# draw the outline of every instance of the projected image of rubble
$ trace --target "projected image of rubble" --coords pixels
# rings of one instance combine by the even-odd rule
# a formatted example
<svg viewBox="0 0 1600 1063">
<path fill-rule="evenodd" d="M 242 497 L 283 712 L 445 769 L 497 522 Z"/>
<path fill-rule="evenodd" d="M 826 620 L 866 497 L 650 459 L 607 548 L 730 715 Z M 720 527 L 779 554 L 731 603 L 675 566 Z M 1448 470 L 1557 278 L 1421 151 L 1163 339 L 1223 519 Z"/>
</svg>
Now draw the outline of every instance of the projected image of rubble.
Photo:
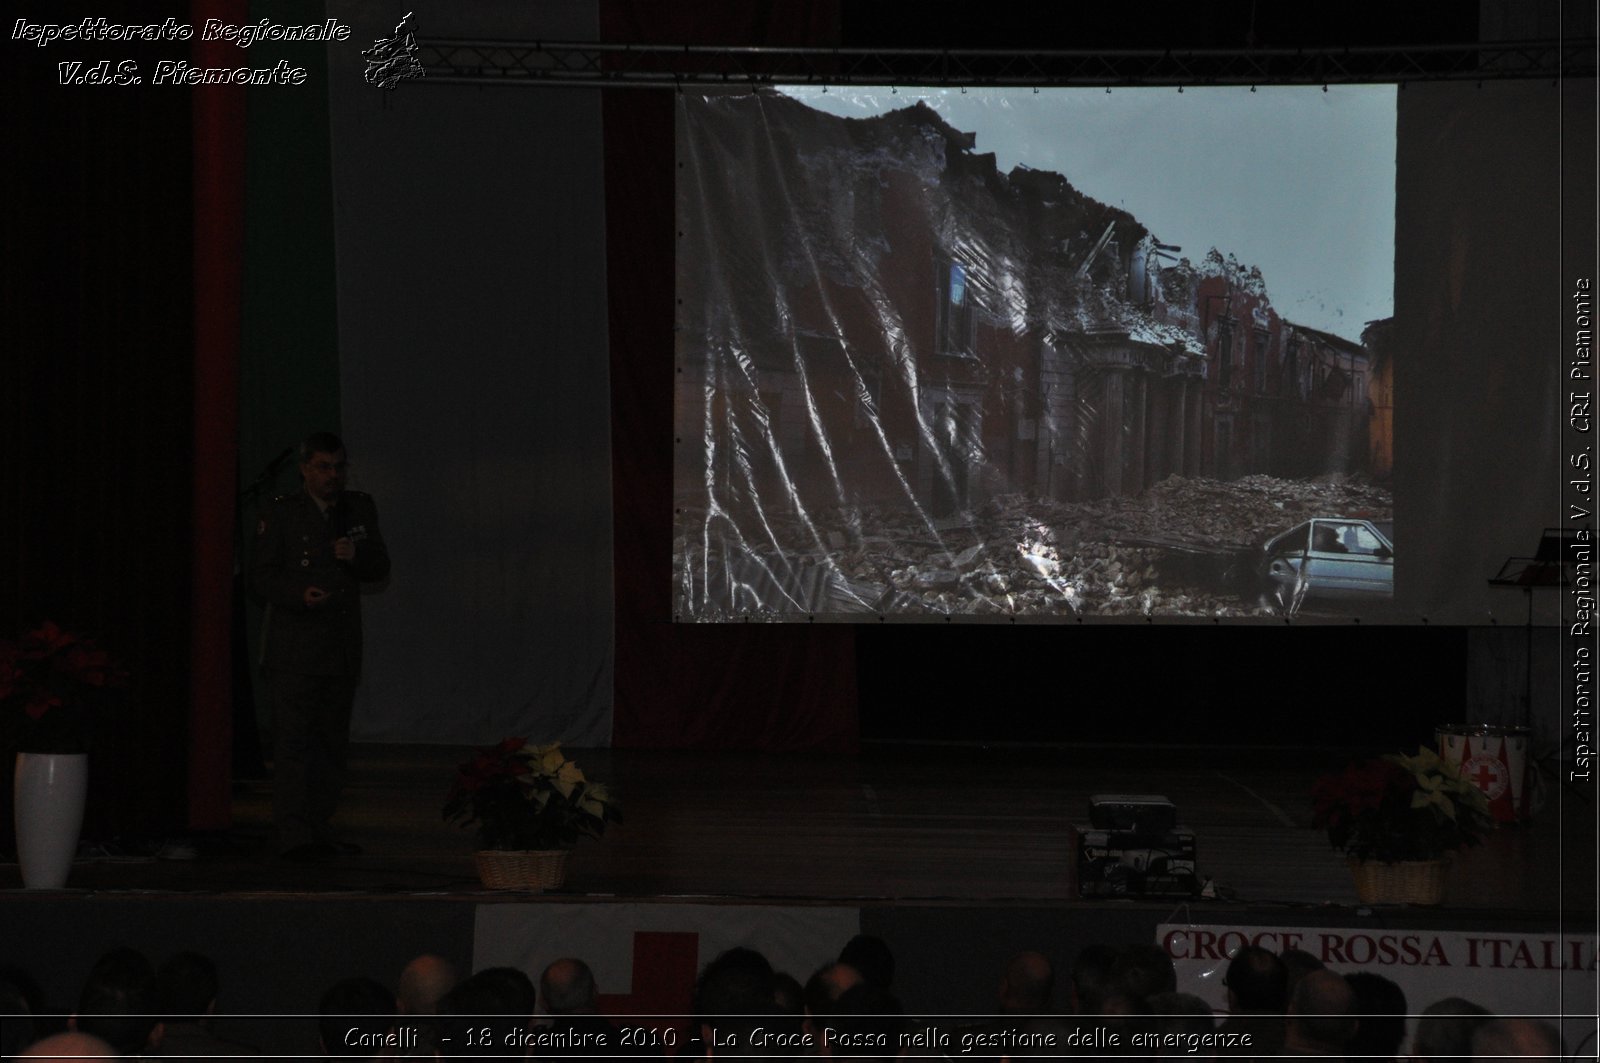
<svg viewBox="0 0 1600 1063">
<path fill-rule="evenodd" d="M 1129 209 L 1090 199 L 1059 173 L 1017 166 L 1007 170 L 923 102 L 863 119 L 831 115 L 784 96 L 679 97 L 674 606 L 679 619 L 699 621 L 941 617 L 1267 616 L 1374 611 L 1393 597 L 1389 319 L 1361 321 L 1341 333 L 1284 317 L 1260 269 L 1237 258 L 1220 230 L 1209 248 L 1167 244 Z"/>
</svg>

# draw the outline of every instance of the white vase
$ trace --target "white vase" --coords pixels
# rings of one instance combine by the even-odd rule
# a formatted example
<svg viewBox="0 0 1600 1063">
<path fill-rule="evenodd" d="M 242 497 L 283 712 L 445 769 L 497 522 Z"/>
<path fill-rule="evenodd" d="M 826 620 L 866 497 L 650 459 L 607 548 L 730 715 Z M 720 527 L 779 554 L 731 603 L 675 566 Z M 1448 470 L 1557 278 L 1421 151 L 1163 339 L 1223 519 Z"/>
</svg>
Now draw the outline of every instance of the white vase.
<svg viewBox="0 0 1600 1063">
<path fill-rule="evenodd" d="M 61 889 L 65 884 L 77 850 L 87 792 L 88 755 L 23 753 L 17 754 L 14 793 L 15 822 L 18 856 L 24 887 L 32 889 Z"/>
</svg>

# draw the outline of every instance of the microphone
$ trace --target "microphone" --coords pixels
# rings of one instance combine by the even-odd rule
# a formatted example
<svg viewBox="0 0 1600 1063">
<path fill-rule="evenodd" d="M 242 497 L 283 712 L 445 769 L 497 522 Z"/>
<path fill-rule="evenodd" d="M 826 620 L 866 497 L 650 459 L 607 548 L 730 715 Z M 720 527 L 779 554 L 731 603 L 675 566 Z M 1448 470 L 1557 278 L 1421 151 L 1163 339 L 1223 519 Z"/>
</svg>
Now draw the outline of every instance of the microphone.
<svg viewBox="0 0 1600 1063">
<path fill-rule="evenodd" d="M 328 517 L 330 530 L 335 540 L 348 537 L 348 518 L 341 495 L 333 500 L 329 505 Z"/>
<path fill-rule="evenodd" d="M 294 454 L 296 448 L 292 446 L 286 448 L 270 461 L 267 465 L 263 474 L 265 476 L 270 476 L 275 473 L 279 466 Z"/>
<path fill-rule="evenodd" d="M 348 517 L 342 494 L 330 503 L 328 515 L 329 527 L 333 540 L 349 538 Z M 340 567 L 348 572 L 352 572 L 353 562 L 341 560 L 337 562 Z"/>
</svg>

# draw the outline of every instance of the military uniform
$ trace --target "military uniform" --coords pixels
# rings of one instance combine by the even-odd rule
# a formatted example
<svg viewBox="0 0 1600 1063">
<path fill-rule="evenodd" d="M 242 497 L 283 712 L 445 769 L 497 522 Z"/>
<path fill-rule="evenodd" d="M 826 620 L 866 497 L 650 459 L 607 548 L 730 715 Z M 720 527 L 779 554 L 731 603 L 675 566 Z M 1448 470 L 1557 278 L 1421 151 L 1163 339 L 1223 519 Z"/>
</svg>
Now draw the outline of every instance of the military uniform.
<svg viewBox="0 0 1600 1063">
<path fill-rule="evenodd" d="M 343 785 L 348 755 L 350 717 L 362 654 L 360 582 L 383 580 L 391 565 L 370 495 L 344 490 L 325 509 L 305 490 L 274 499 L 262 510 L 249 577 L 251 592 L 267 603 L 262 664 L 267 674 L 274 733 L 274 819 L 280 851 L 333 843 L 328 826 Z M 342 562 L 334 556 L 334 542 L 344 536 L 355 542 L 355 558 Z M 330 595 L 321 605 L 307 607 L 303 594 L 314 585 Z"/>
</svg>

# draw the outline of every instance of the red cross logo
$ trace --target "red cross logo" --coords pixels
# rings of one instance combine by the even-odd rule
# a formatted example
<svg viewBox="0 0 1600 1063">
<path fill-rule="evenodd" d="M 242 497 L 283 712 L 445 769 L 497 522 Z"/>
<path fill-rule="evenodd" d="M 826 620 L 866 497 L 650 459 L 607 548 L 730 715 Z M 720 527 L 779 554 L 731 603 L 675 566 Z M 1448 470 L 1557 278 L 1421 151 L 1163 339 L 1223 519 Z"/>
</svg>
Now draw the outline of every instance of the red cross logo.
<svg viewBox="0 0 1600 1063">
<path fill-rule="evenodd" d="M 1482 790 L 1490 800 L 1498 799 L 1505 791 L 1507 784 L 1505 768 L 1497 758 L 1484 754 L 1480 754 L 1467 761 L 1463 772 Z"/>
<path fill-rule="evenodd" d="M 665 1030 L 681 1025 L 669 1016 L 688 1015 L 692 1007 L 691 992 L 698 971 L 698 934 L 693 932 L 652 932 L 638 931 L 633 934 L 632 980 L 628 994 L 599 994 L 598 1011 L 609 1016 L 667 1016 L 662 1018 L 642 1020 L 639 1025 Z"/>
</svg>

